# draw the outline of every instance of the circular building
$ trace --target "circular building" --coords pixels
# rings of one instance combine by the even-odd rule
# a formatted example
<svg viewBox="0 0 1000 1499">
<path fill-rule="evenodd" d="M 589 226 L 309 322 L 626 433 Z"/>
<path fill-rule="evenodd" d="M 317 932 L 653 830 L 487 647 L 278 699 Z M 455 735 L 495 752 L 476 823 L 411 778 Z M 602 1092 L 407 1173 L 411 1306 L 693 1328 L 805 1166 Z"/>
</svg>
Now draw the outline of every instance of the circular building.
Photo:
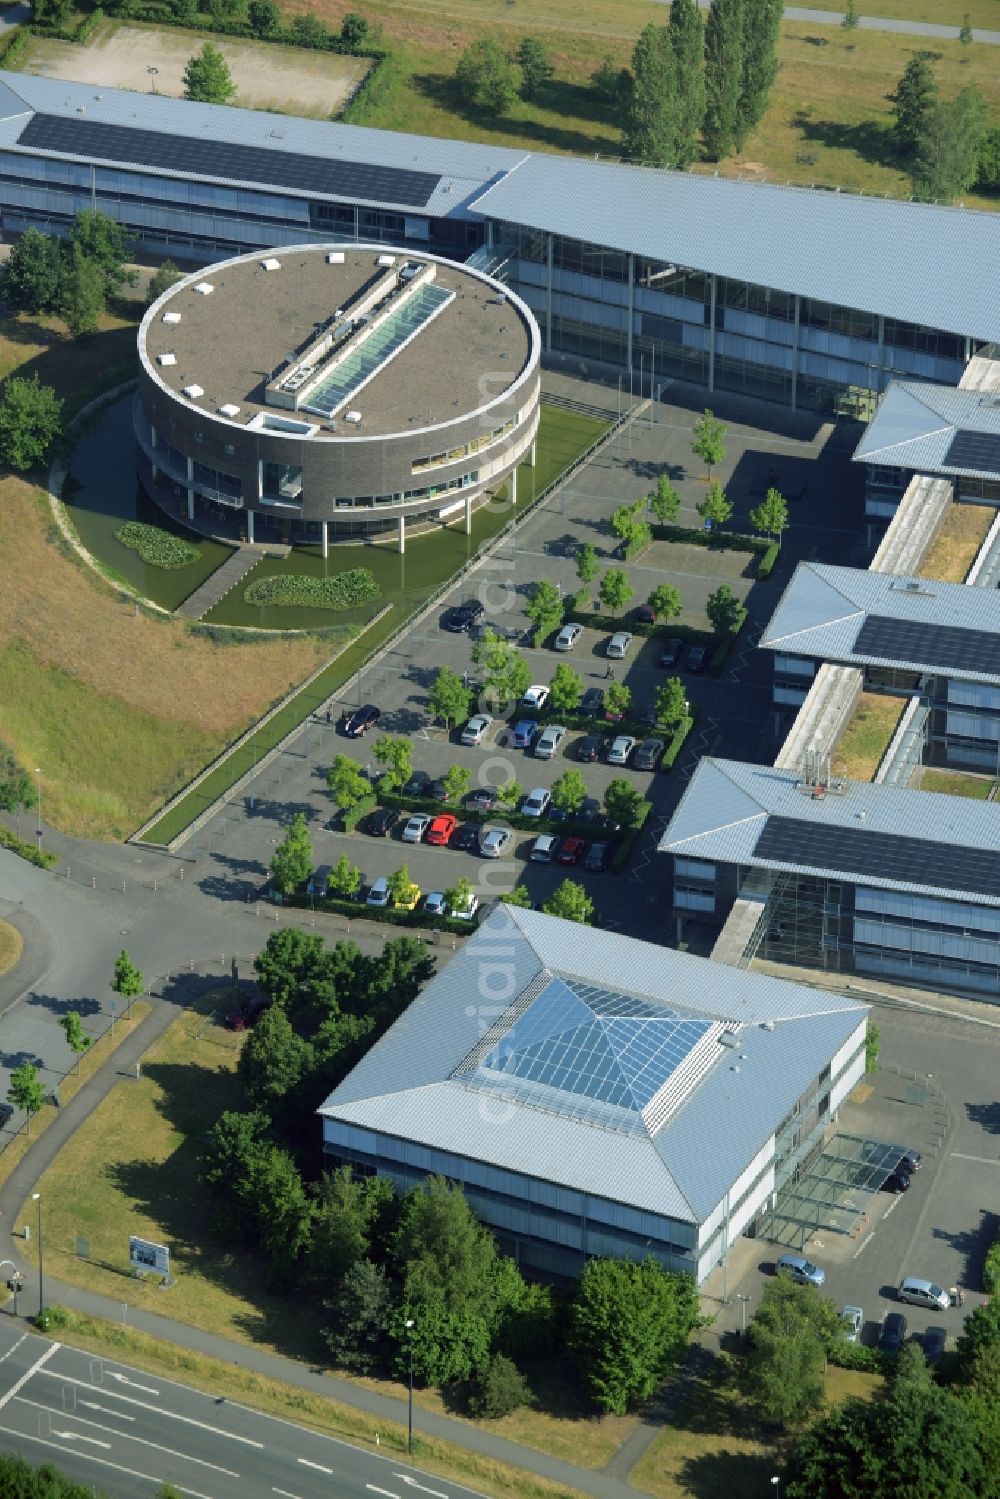
<svg viewBox="0 0 1000 1499">
<path fill-rule="evenodd" d="M 533 460 L 538 419 L 540 335 L 528 306 L 489 276 L 440 258 L 372 245 L 308 245 L 245 255 L 219 263 L 180 280 L 148 309 L 139 330 L 140 379 L 135 418 L 140 476 L 153 497 L 165 503 L 178 496 L 190 520 L 202 516 L 252 539 L 322 543 L 394 530 L 403 550 L 407 522 L 464 519 L 468 530 L 474 506 L 509 478 L 516 504 L 516 464 Z"/>
</svg>

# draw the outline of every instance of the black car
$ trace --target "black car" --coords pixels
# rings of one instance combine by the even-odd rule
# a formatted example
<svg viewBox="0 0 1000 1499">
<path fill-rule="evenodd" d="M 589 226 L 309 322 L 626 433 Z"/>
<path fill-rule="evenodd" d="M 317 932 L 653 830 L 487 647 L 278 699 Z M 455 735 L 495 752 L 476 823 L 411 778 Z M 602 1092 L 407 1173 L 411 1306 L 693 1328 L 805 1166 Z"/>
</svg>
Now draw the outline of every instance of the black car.
<svg viewBox="0 0 1000 1499">
<path fill-rule="evenodd" d="M 342 722 L 342 730 L 345 735 L 352 738 L 361 737 L 378 723 L 381 715 L 380 709 L 375 704 L 367 704 L 349 713 L 345 713 Z"/>
<path fill-rule="evenodd" d="M 678 667 L 684 650 L 684 641 L 676 637 L 667 639 L 665 647 L 660 657 L 660 666 L 665 668 Z"/>
<path fill-rule="evenodd" d="M 907 1330 L 907 1321 L 903 1314 L 891 1311 L 884 1320 L 878 1346 L 886 1353 L 898 1353 L 905 1339 Z"/>
<path fill-rule="evenodd" d="M 642 741 L 636 750 L 633 757 L 633 767 L 638 770 L 650 771 L 655 770 L 664 751 L 664 741 L 656 738 L 650 738 Z"/>
<path fill-rule="evenodd" d="M 402 795 L 409 797 L 426 797 L 431 783 L 431 778 L 427 771 L 419 770 L 414 770 L 402 789 Z"/>
<path fill-rule="evenodd" d="M 468 630 L 477 623 L 484 613 L 484 605 L 478 600 L 473 599 L 465 601 L 447 611 L 442 620 L 442 627 L 453 633 L 460 633 Z"/>
<path fill-rule="evenodd" d="M 688 649 L 686 661 L 686 666 L 689 671 L 695 674 L 701 674 L 706 670 L 711 658 L 710 648 L 698 646 L 693 646 Z"/>
<path fill-rule="evenodd" d="M 393 808 L 378 808 L 369 815 L 363 823 L 364 831 L 371 836 L 380 837 L 387 837 L 400 818 L 400 812 Z"/>
<path fill-rule="evenodd" d="M 887 1177 L 882 1184 L 881 1190 L 892 1193 L 898 1194 L 909 1190 L 910 1184 L 910 1177 L 905 1171 L 896 1170 Z"/>
<path fill-rule="evenodd" d="M 923 1336 L 923 1347 L 925 1358 L 929 1364 L 936 1364 L 945 1352 L 947 1333 L 945 1328 L 938 1326 L 928 1327 Z"/>
<path fill-rule="evenodd" d="M 922 1167 L 922 1157 L 919 1151 L 910 1149 L 905 1151 L 895 1168 L 897 1172 L 905 1172 L 908 1176 Z"/>
<path fill-rule="evenodd" d="M 497 805 L 499 798 L 495 790 L 488 788 L 480 788 L 467 795 L 466 802 L 469 807 L 475 810 L 483 812 L 489 812 Z"/>
<path fill-rule="evenodd" d="M 581 762 L 592 763 L 598 761 L 602 755 L 605 742 L 605 737 L 599 734 L 590 734 L 579 741 L 577 748 L 577 757 Z"/>
<path fill-rule="evenodd" d="M 612 853 L 612 846 L 605 842 L 594 842 L 588 851 L 584 860 L 584 869 L 589 872 L 603 872 L 608 866 Z"/>
<path fill-rule="evenodd" d="M 458 826 L 453 833 L 449 841 L 449 847 L 462 851 L 478 852 L 480 845 L 480 829 L 477 824 L 467 823 Z"/>
<path fill-rule="evenodd" d="M 582 716 L 589 717 L 598 717 L 603 711 L 605 697 L 604 690 L 596 687 L 591 687 L 584 693 L 579 706 L 579 711 Z"/>
<path fill-rule="evenodd" d="M 447 802 L 450 798 L 448 789 L 443 779 L 439 778 L 431 782 L 427 789 L 423 794 L 429 799 L 438 802 Z"/>
</svg>

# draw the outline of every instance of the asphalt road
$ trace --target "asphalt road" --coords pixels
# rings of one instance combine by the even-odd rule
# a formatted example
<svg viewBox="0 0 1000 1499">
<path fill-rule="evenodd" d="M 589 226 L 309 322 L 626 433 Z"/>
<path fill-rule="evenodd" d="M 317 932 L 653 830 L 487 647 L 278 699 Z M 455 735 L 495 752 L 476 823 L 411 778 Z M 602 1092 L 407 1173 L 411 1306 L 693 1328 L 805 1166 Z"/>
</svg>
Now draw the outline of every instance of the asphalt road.
<svg viewBox="0 0 1000 1499">
<path fill-rule="evenodd" d="M 959 26 L 877 16 L 860 16 L 859 29 L 954 40 L 959 38 Z M 823 26 L 842 26 L 845 12 L 790 6 L 785 6 L 783 14 L 785 20 Z M 974 28 L 973 41 L 1000 45 L 1000 30 Z M 707 10 L 712 0 L 697 0 L 699 7 Z M 667 0 L 658 0 L 659 4 Z"/>
<path fill-rule="evenodd" d="M 146 1499 L 167 1481 L 192 1499 L 325 1499 L 333 1492 L 340 1499 L 405 1499 L 426 1494 L 436 1499 L 461 1499 L 475 1492 L 412 1468 L 398 1458 L 377 1456 L 340 1441 L 178 1383 L 24 1332 L 14 1323 L 0 1327 L 0 1432 L 3 1446 L 38 1464 L 46 1459 L 77 1480 L 125 1499 Z"/>
</svg>

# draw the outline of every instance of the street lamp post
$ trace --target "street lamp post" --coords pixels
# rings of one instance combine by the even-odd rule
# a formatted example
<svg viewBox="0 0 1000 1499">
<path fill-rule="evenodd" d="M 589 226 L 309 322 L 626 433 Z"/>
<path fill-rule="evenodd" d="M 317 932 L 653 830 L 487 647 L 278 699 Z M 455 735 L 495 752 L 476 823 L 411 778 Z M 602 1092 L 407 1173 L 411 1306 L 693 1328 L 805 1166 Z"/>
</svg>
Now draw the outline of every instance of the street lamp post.
<svg viewBox="0 0 1000 1499">
<path fill-rule="evenodd" d="M 408 1454 L 412 1454 L 413 1432 L 413 1339 L 414 1319 L 406 1319 L 405 1325 L 408 1336 L 408 1361 L 409 1383 L 408 1414 L 408 1439 L 407 1448 Z"/>
<path fill-rule="evenodd" d="M 44 1308 L 44 1269 L 43 1246 L 42 1201 L 40 1192 L 34 1192 L 31 1199 L 36 1202 L 37 1210 L 37 1230 L 39 1261 L 39 1318 L 41 1318 Z"/>
<path fill-rule="evenodd" d="M 36 779 L 37 799 L 36 803 L 37 809 L 37 825 L 36 834 L 39 841 L 42 837 L 41 788 L 41 771 L 39 767 L 35 768 Z"/>
<path fill-rule="evenodd" d="M 152 89 L 152 93 L 156 94 L 157 90 L 156 85 L 156 78 L 158 74 L 158 67 L 154 65 L 149 65 L 147 68 L 147 72 L 151 78 Z"/>
<path fill-rule="evenodd" d="M 737 1298 L 741 1304 L 741 1336 L 745 1336 L 746 1328 L 746 1311 L 747 1305 L 751 1298 L 748 1294 L 742 1293 L 737 1293 Z"/>
<path fill-rule="evenodd" d="M 770 1481 L 774 1489 L 775 1499 L 780 1499 L 780 1475 L 773 1475 Z"/>
</svg>

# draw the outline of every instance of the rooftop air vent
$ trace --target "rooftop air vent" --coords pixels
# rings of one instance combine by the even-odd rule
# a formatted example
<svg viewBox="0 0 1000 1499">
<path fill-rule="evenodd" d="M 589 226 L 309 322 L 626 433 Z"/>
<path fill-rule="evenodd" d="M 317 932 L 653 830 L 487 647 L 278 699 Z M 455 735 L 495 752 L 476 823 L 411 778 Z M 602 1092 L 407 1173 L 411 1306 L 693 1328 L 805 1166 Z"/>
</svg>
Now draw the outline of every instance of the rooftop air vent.
<svg viewBox="0 0 1000 1499">
<path fill-rule="evenodd" d="M 203 388 L 196 384 L 192 384 L 183 388 L 183 393 L 189 400 L 196 401 L 204 394 Z"/>
<path fill-rule="evenodd" d="M 345 420 L 349 423 L 356 425 L 361 423 L 362 419 L 361 411 L 353 410 L 346 413 Z"/>
<path fill-rule="evenodd" d="M 773 1032 L 775 1029 L 775 1021 L 768 1019 L 762 1022 L 760 1028 L 768 1032 Z"/>
<path fill-rule="evenodd" d="M 180 322 L 182 317 L 181 313 L 174 311 L 168 311 L 163 314 L 162 321 L 167 324 L 176 324 Z"/>
<path fill-rule="evenodd" d="M 229 403 L 221 405 L 218 412 L 225 417 L 230 418 L 234 418 L 239 414 L 241 407 L 236 404 Z"/>
<path fill-rule="evenodd" d="M 194 287 L 194 291 L 198 294 L 204 296 L 210 295 L 214 290 L 214 286 L 210 283 L 204 281 L 197 283 Z"/>
<path fill-rule="evenodd" d="M 269 257 L 262 260 L 261 265 L 262 269 L 267 272 L 276 271 L 281 268 L 281 263 L 277 258 Z"/>
<path fill-rule="evenodd" d="M 327 253 L 326 260 L 328 264 L 335 265 L 344 264 L 345 260 L 344 252 L 340 251 L 332 251 Z"/>
<path fill-rule="evenodd" d="M 384 254 L 377 257 L 376 264 L 380 267 L 391 267 L 395 264 L 396 256 Z"/>
<path fill-rule="evenodd" d="M 722 1032 L 718 1038 L 720 1044 L 730 1048 L 735 1048 L 738 1044 L 738 1037 L 731 1032 Z"/>
<path fill-rule="evenodd" d="M 174 353 L 163 353 L 158 356 L 158 363 L 162 366 L 175 366 L 177 361 Z"/>
</svg>

